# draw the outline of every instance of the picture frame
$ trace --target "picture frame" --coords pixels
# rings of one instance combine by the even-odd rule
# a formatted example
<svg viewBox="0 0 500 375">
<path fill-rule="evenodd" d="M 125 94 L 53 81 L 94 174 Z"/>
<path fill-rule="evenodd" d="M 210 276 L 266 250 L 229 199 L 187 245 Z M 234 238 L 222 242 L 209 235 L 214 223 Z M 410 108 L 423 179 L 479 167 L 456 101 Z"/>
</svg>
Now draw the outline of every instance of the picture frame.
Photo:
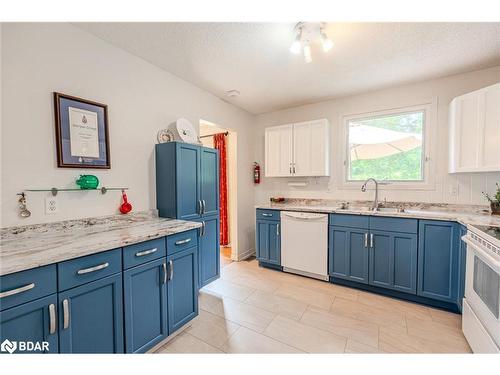
<svg viewBox="0 0 500 375">
<path fill-rule="evenodd" d="M 57 166 L 60 168 L 81 168 L 110 169 L 109 131 L 107 105 L 93 101 L 65 94 L 54 92 L 55 132 L 56 136 L 57 158 Z"/>
</svg>

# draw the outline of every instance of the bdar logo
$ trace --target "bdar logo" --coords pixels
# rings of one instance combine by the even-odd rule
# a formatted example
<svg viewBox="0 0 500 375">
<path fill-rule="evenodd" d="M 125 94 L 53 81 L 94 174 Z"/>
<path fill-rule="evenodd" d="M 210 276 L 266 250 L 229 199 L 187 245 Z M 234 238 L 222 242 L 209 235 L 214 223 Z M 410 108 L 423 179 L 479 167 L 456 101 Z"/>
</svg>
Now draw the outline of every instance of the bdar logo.
<svg viewBox="0 0 500 375">
<path fill-rule="evenodd" d="M 0 346 L 0 351 L 4 352 L 8 352 L 11 354 L 16 351 L 17 347 L 17 342 L 14 341 L 12 342 L 7 339 L 5 340 L 4 340 Z"/>
</svg>

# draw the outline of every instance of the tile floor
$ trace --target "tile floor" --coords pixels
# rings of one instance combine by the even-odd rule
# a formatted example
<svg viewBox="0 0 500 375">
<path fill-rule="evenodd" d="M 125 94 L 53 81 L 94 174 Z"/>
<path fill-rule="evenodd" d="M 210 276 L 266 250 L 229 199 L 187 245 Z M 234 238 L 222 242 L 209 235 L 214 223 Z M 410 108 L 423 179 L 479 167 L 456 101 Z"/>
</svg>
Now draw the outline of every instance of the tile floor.
<svg viewBox="0 0 500 375">
<path fill-rule="evenodd" d="M 259 267 L 257 261 L 230 262 L 221 268 L 221 278 L 201 290 L 199 298 L 199 315 L 186 330 L 157 350 L 157 353 L 407 353 L 467 353 L 471 351 L 461 331 L 461 316 L 452 313 L 328 283 Z"/>
</svg>

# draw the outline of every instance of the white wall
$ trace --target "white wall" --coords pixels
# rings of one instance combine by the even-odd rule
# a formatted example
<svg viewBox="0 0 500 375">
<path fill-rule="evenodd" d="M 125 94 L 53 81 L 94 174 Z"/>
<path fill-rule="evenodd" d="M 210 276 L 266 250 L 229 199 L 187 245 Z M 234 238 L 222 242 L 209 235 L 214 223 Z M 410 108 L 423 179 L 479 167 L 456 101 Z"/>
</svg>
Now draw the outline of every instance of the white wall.
<svg viewBox="0 0 500 375">
<path fill-rule="evenodd" d="M 432 103 L 434 110 L 430 160 L 431 171 L 434 178 L 433 187 L 429 190 L 399 190 L 389 185 L 382 187 L 382 199 L 402 201 L 441 202 L 464 204 L 488 204 L 481 196 L 481 191 L 494 192 L 495 182 L 500 182 L 500 173 L 489 173 L 452 175 L 447 173 L 448 153 L 448 107 L 451 100 L 457 96 L 495 83 L 500 82 L 500 66 L 488 69 L 409 85 L 401 86 L 349 97 L 325 101 L 260 115 L 256 118 L 256 160 L 264 166 L 264 128 L 287 123 L 323 118 L 328 118 L 331 128 L 331 178 L 308 178 L 308 187 L 292 188 L 286 184 L 298 178 L 263 178 L 261 185 L 256 189 L 256 202 L 261 203 L 267 202 L 270 196 L 279 195 L 287 197 L 353 200 L 358 199 L 373 199 L 373 193 L 363 193 L 358 189 L 346 189 L 341 186 L 343 156 L 340 147 L 341 117 L 347 115 L 428 103 Z"/>
<path fill-rule="evenodd" d="M 157 131 L 180 117 L 186 117 L 195 125 L 202 118 L 235 130 L 247 141 L 240 144 L 238 159 L 238 185 L 241 193 L 239 202 L 239 242 L 241 250 L 253 248 L 253 188 L 251 173 L 254 152 L 252 127 L 253 116 L 145 61 L 107 43 L 70 24 L 27 24 L 3 24 L 2 41 L 2 123 L 2 180 L 1 209 L 2 227 L 112 214 L 116 213 L 120 200 L 120 192 L 110 192 L 103 196 L 96 192 L 59 193 L 60 214 L 44 215 L 45 193 L 28 193 L 28 207 L 33 214 L 29 219 L 21 219 L 18 215 L 16 193 L 29 188 L 71 187 L 79 173 L 89 173 L 97 175 L 103 186 L 129 186 L 128 195 L 135 211 L 155 208 L 155 184 L 154 147 Z M 52 94 L 54 90 L 108 104 L 111 160 L 111 169 L 103 171 L 57 168 Z"/>
</svg>

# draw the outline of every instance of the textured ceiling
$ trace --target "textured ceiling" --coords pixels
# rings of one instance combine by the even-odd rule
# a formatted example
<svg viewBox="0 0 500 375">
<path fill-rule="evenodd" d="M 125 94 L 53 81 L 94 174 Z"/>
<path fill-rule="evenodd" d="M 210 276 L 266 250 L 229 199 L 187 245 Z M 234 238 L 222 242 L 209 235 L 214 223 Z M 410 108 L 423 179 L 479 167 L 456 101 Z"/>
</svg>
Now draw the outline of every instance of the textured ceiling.
<svg viewBox="0 0 500 375">
<path fill-rule="evenodd" d="M 330 98 L 349 95 L 390 86 L 480 69 L 500 64 L 500 23 L 328 23 L 327 33 L 335 43 L 334 49 L 325 54 L 317 43 L 312 46 L 313 63 L 305 64 L 302 55 L 293 55 L 288 51 L 293 38 L 293 24 L 281 23 L 79 23 L 75 25 L 160 67 L 252 113 L 257 114 Z M 225 97 L 225 91 L 233 89 L 240 91 L 241 95 L 236 98 Z"/>
</svg>

